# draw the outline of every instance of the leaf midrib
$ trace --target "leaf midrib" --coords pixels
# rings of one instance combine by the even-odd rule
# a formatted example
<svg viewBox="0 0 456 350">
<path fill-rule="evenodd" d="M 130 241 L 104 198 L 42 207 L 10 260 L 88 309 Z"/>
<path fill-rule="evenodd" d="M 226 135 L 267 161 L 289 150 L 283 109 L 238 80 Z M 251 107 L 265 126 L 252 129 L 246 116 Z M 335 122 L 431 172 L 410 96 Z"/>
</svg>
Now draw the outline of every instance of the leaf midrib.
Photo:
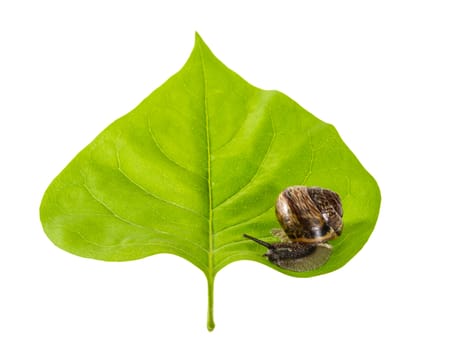
<svg viewBox="0 0 456 350">
<path fill-rule="evenodd" d="M 209 245 L 208 250 L 208 269 L 207 273 L 208 279 L 212 280 L 214 276 L 214 241 L 213 234 L 214 230 L 213 223 L 213 203 L 212 182 L 211 169 L 212 171 L 211 158 L 211 147 L 210 132 L 209 119 L 207 95 L 207 86 L 206 71 L 204 59 L 201 44 L 199 41 L 198 46 L 198 51 L 200 56 L 203 85 L 204 108 L 205 120 L 206 143 L 207 153 L 207 169 L 208 203 L 208 241 Z"/>
</svg>

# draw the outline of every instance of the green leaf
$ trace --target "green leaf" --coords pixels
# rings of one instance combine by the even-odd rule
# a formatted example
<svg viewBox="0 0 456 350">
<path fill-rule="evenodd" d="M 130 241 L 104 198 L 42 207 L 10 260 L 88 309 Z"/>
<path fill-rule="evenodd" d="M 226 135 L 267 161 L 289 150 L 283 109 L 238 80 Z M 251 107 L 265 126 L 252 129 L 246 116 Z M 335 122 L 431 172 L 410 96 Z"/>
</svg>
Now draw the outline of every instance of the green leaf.
<svg viewBox="0 0 456 350">
<path fill-rule="evenodd" d="M 195 46 L 185 66 L 129 113 L 109 126 L 78 154 L 54 180 L 45 193 L 40 209 L 41 221 L 47 236 L 59 247 L 78 256 L 110 261 L 134 260 L 160 253 L 171 253 L 183 257 L 201 269 L 207 277 L 209 299 L 208 328 L 213 330 L 213 285 L 216 274 L 227 264 L 241 259 L 254 260 L 291 276 L 308 277 L 330 272 L 346 264 L 364 245 L 373 229 L 379 212 L 380 194 L 377 184 L 339 137 L 334 127 L 319 120 L 282 93 L 262 90 L 252 86 L 220 62 L 211 52 L 197 34 Z M 291 185 L 305 185 L 329 188 L 340 195 L 344 209 L 344 232 L 340 238 L 332 242 L 334 249 L 330 260 L 318 270 L 298 273 L 281 269 L 268 262 L 262 255 L 266 249 L 242 237 L 244 233 L 272 242 L 276 240 L 271 234 L 271 229 L 278 227 L 274 212 L 275 199 L 282 190 Z"/>
</svg>

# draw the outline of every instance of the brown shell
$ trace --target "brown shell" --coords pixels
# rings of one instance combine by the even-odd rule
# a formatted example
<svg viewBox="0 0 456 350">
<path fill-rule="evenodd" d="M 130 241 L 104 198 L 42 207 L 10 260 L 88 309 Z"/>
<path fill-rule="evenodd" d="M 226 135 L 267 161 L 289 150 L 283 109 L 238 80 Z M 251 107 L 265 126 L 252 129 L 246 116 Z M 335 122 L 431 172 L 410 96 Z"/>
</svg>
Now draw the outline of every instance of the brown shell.
<svg viewBox="0 0 456 350">
<path fill-rule="evenodd" d="M 293 186 L 285 189 L 279 196 L 276 203 L 276 216 L 286 235 L 290 241 L 309 243 L 321 243 L 337 237 L 341 234 L 343 227 L 343 222 L 342 220 L 343 212 L 340 198 L 337 193 L 329 190 L 317 187 Z M 273 233 L 280 237 L 284 233 L 276 232 Z"/>
</svg>

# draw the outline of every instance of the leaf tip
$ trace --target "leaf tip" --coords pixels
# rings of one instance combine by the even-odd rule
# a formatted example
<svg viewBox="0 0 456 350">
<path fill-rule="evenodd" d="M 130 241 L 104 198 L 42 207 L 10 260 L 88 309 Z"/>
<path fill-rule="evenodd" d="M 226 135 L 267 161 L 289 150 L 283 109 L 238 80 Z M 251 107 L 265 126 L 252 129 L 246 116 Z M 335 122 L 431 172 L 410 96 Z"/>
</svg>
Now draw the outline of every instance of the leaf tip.
<svg viewBox="0 0 456 350">
<path fill-rule="evenodd" d="M 195 33 L 195 47 L 198 46 L 204 46 L 208 47 L 207 46 L 204 41 L 200 35 L 196 30 Z"/>
</svg>

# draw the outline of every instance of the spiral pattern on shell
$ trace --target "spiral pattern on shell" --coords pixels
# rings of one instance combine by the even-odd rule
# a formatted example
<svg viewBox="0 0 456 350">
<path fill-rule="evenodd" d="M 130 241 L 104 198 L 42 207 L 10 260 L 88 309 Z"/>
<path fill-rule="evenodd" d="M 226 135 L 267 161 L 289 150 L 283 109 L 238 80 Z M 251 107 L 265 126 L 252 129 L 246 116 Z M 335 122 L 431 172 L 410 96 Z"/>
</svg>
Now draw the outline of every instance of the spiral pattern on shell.
<svg viewBox="0 0 456 350">
<path fill-rule="evenodd" d="M 293 186 L 285 189 L 278 197 L 276 204 L 276 216 L 285 233 L 290 240 L 307 243 L 318 243 L 325 242 L 338 236 L 342 233 L 343 225 L 342 217 L 343 213 L 341 201 L 338 194 L 330 190 L 317 187 Z"/>
</svg>

